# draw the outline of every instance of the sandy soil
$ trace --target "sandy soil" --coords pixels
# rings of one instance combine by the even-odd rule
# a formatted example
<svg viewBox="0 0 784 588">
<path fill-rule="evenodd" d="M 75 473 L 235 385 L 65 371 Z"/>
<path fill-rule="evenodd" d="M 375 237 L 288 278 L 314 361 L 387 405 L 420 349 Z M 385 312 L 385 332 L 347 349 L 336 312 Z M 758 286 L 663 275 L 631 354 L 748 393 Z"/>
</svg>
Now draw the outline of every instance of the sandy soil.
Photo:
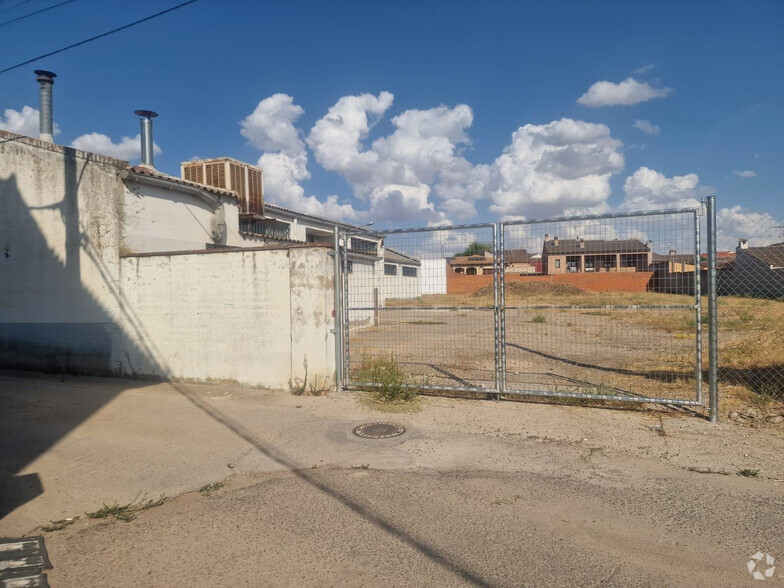
<svg viewBox="0 0 784 588">
<path fill-rule="evenodd" d="M 565 310 L 507 310 L 506 317 L 507 389 L 631 396 L 639 396 L 694 400 L 696 396 L 695 359 L 695 339 L 638 324 L 633 314 L 638 312 L 678 314 L 685 323 L 694 312 L 685 310 L 647 311 L 569 309 Z M 367 356 L 394 357 L 414 379 L 430 385 L 494 388 L 494 320 L 492 311 L 472 309 L 435 311 L 414 309 L 400 310 L 392 308 L 381 312 L 379 326 L 352 330 L 349 336 L 351 367 L 356 370 Z"/>
</svg>

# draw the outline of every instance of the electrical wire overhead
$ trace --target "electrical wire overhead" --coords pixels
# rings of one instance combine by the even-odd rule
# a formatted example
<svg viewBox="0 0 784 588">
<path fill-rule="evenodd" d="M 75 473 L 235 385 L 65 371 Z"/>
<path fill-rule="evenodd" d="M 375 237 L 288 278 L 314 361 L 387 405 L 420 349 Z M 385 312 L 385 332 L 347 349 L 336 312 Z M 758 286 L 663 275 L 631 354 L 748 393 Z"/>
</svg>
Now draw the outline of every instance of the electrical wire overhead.
<svg viewBox="0 0 784 588">
<path fill-rule="evenodd" d="M 0 74 L 6 73 L 34 62 L 63 52 L 68 50 L 111 35 L 156 18 L 194 3 L 199 0 L 189 0 L 165 10 L 95 36 L 89 38 L 57 50 L 36 57 L 4 69 L 0 70 Z"/>
<path fill-rule="evenodd" d="M 74 2 L 76 0 L 66 0 L 59 3 L 24 15 L 15 18 L 0 22 L 0 27 L 16 22 L 20 21 L 25 19 L 48 11 L 61 6 Z"/>
<path fill-rule="evenodd" d="M 33 0 L 22 0 L 22 1 L 7 7 L 0 7 L 0 12 L 6 12 L 28 3 L 32 1 Z"/>
</svg>

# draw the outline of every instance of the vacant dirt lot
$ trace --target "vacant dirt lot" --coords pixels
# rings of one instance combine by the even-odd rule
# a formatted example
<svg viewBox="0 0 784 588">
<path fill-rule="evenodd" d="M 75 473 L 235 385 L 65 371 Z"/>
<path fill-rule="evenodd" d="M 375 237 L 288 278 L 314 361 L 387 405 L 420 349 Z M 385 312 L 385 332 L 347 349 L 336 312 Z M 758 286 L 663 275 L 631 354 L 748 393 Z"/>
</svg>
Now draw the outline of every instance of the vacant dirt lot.
<svg viewBox="0 0 784 588">
<path fill-rule="evenodd" d="M 510 283 L 505 302 L 507 389 L 641 396 L 693 400 L 696 396 L 696 312 L 685 307 L 694 304 L 694 297 L 653 293 L 591 293 L 563 285 Z M 379 312 L 380 326 L 353 330 L 350 335 L 352 368 L 358 366 L 365 357 L 393 355 L 416 380 L 433 385 L 495 387 L 494 362 L 495 354 L 492 288 L 485 288 L 473 295 L 428 295 L 415 299 L 387 300 L 387 308 Z M 720 376 L 724 391 L 739 407 L 771 402 L 776 409 L 784 406 L 784 347 L 776 343 L 783 337 L 784 301 L 726 297 L 719 300 L 720 333 Z M 707 369 L 707 324 L 703 328 L 702 372 Z M 424 310 L 429 307 L 448 307 L 454 310 Z M 619 309 L 612 306 L 636 306 L 632 309 Z M 703 308 L 703 322 L 707 321 L 707 308 Z"/>
<path fill-rule="evenodd" d="M 751 580 L 745 565 L 757 550 L 782 558 L 784 542 L 780 527 L 784 503 L 784 437 L 782 425 L 725 421 L 717 427 L 689 413 L 663 410 L 636 411 L 440 398 L 425 398 L 414 412 L 382 412 L 350 392 L 316 398 L 226 386 L 166 384 L 0 373 L 2 464 L 4 512 L 0 535 L 39 534 L 47 521 L 80 515 L 74 525 L 44 535 L 55 569 L 49 574 L 54 586 L 315 585 L 675 585 L 736 586 Z M 130 522 L 87 519 L 84 514 L 106 503 L 127 503 L 139 494 L 174 497 Z M 408 429 L 404 436 L 383 440 L 360 439 L 351 433 L 358 424 L 382 420 L 399 423 Z M 9 497 L 19 499 L 23 482 L 38 479 L 41 493 L 31 491 L 7 511 Z"/>
</svg>

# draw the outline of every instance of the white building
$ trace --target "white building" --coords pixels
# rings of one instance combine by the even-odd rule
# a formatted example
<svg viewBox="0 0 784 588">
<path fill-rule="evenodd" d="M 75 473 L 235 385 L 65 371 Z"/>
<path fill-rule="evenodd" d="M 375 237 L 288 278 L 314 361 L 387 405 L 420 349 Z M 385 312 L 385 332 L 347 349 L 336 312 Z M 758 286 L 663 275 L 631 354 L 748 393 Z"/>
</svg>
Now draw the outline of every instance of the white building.
<svg viewBox="0 0 784 588">
<path fill-rule="evenodd" d="M 412 299 L 421 297 L 420 261 L 412 257 L 400 253 L 386 247 L 383 256 L 382 304 L 385 304 L 388 299 Z"/>
<path fill-rule="evenodd" d="M 0 366 L 99 375 L 234 381 L 247 385 L 282 388 L 305 377 L 305 361 L 310 384 L 318 379 L 320 385 L 334 377 L 333 266 L 328 247 L 304 243 L 263 244 L 247 240 L 239 231 L 239 194 L 163 174 L 148 166 L 130 167 L 127 162 L 0 130 L 0 266 Z"/>
<path fill-rule="evenodd" d="M 421 294 L 447 294 L 447 277 L 448 261 L 444 258 L 439 259 L 423 259 L 421 262 L 420 279 L 421 285 Z"/>
</svg>

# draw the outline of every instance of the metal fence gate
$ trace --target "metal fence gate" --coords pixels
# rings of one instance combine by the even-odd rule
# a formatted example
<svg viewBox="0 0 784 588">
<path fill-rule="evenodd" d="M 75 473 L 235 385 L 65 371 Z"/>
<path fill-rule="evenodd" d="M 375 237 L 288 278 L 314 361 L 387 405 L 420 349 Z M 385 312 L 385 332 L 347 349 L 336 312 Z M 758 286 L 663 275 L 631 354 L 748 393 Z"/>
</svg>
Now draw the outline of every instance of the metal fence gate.
<svg viewBox="0 0 784 588">
<path fill-rule="evenodd" d="M 701 233 L 702 208 L 650 211 L 372 232 L 360 231 L 336 233 L 339 313 L 338 376 L 344 386 L 373 386 L 373 368 L 402 370 L 407 385 L 430 390 L 587 399 L 701 405 L 708 386 L 702 375 L 708 365 L 707 324 L 711 315 L 703 305 L 703 291 L 711 293 L 702 274 L 716 281 L 709 267 L 716 259 L 702 252 Z"/>
</svg>

